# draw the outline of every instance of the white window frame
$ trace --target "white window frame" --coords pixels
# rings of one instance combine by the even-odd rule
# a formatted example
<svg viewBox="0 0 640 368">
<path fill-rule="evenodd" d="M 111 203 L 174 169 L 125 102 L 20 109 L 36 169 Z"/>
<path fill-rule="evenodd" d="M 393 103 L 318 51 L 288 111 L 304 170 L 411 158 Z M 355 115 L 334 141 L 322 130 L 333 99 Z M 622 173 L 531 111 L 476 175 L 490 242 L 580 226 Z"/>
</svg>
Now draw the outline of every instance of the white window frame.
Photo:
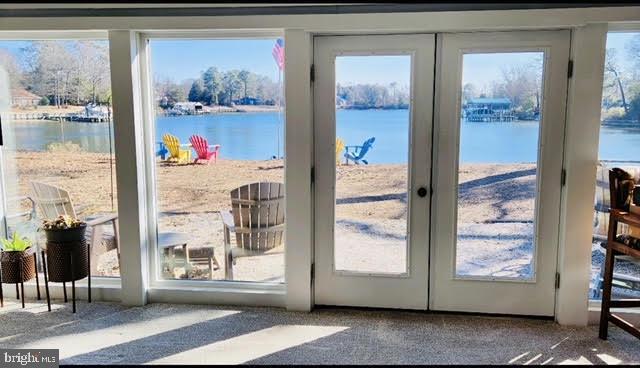
<svg viewBox="0 0 640 368">
<path fill-rule="evenodd" d="M 238 303 L 232 294 L 236 293 L 244 295 L 243 304 L 260 304 L 266 302 L 257 300 L 253 303 L 249 295 L 258 295 L 262 298 L 270 293 L 274 298 L 266 305 L 274 305 L 283 306 L 286 293 L 286 278 L 284 283 L 276 282 L 260 282 L 221 280 L 164 280 L 159 277 L 158 268 L 157 233 L 158 220 L 156 170 L 155 156 L 153 153 L 155 145 L 155 121 L 153 101 L 152 77 L 149 40 L 156 39 L 214 40 L 219 39 L 269 39 L 284 38 L 284 31 L 239 31 L 205 30 L 203 31 L 154 31 L 139 33 L 140 85 L 143 100 L 142 107 L 144 123 L 144 138 L 145 174 L 147 186 L 146 196 L 147 206 L 147 217 L 149 289 L 151 299 L 164 301 L 187 300 L 191 301 L 194 293 L 210 292 L 215 294 L 226 293 L 231 293 L 227 295 L 218 295 L 221 299 L 217 298 L 216 302 L 228 299 Z M 285 258 L 287 250 L 285 247 Z"/>
</svg>

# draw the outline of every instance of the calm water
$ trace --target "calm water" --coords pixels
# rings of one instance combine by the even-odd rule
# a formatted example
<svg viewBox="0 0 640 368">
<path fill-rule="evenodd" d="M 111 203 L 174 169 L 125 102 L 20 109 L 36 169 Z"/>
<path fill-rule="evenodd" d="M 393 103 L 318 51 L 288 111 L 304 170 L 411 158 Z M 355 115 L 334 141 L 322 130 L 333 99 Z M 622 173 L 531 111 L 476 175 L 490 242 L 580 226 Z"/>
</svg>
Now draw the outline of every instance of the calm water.
<svg viewBox="0 0 640 368">
<path fill-rule="evenodd" d="M 282 156 L 283 148 L 283 130 L 277 113 L 241 113 L 198 116 L 157 117 L 157 141 L 165 133 L 175 134 L 185 144 L 193 133 L 207 137 L 210 144 L 221 144 L 221 156 L 226 158 L 263 160 L 276 156 L 279 148 Z M 337 114 L 338 121 L 337 136 L 343 139 L 347 145 L 359 145 L 369 137 L 377 137 L 373 147 L 366 157 L 371 163 L 406 163 L 408 147 L 408 110 L 339 110 Z M 463 123 L 461 134 L 462 162 L 534 162 L 536 158 L 538 124 L 526 122 L 512 123 Z M 47 145 L 53 142 L 70 141 L 91 152 L 109 152 L 109 124 L 37 122 L 18 122 L 11 125 L 4 123 L 3 130 L 6 147 L 24 150 L 46 150 Z M 631 160 L 640 160 L 640 129 L 602 127 L 601 132 L 600 159 Z"/>
</svg>

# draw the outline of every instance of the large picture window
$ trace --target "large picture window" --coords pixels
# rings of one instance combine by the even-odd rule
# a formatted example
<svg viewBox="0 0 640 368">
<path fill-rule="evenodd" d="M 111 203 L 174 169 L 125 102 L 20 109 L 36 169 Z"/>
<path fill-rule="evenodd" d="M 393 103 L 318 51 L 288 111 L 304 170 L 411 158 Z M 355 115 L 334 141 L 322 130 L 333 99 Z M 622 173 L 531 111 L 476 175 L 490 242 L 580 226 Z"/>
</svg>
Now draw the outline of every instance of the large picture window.
<svg viewBox="0 0 640 368">
<path fill-rule="evenodd" d="M 44 243 L 42 232 L 37 232 L 40 221 L 61 215 L 74 216 L 91 223 L 86 235 L 91 243 L 92 276 L 116 277 L 120 275 L 116 222 L 117 206 L 109 57 L 108 42 L 104 40 L 0 40 L 0 113 L 2 117 L 2 169 L 6 210 L 5 231 L 8 236 L 26 237 L 33 245 L 40 246 Z"/>
<path fill-rule="evenodd" d="M 155 197 L 157 213 L 156 250 L 156 276 L 160 279 L 214 280 L 276 282 L 284 282 L 284 129 L 282 84 L 284 63 L 284 44 L 282 39 L 220 39 L 202 40 L 153 38 L 149 40 L 150 80 L 153 97 L 153 142 L 150 153 L 154 156 Z"/>
<path fill-rule="evenodd" d="M 607 37 L 599 146 L 599 163 L 597 169 L 594 221 L 590 291 L 590 297 L 597 300 L 601 299 L 603 268 L 606 250 L 605 246 L 607 237 L 609 200 L 609 187 L 608 170 L 615 167 L 620 167 L 640 178 L 640 76 L 638 72 L 640 65 L 640 33 L 609 33 Z M 640 296 L 639 264 L 623 257 L 615 262 L 612 295 L 617 298 L 632 298 Z M 626 231 L 622 227 L 619 231 Z"/>
</svg>

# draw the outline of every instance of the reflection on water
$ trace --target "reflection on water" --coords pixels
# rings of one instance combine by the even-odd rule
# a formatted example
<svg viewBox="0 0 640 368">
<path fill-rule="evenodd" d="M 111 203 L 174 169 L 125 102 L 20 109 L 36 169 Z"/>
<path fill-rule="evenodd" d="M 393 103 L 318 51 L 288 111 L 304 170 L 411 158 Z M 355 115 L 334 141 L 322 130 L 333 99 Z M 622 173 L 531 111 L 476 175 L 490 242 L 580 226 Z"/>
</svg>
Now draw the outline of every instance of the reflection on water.
<svg viewBox="0 0 640 368">
<path fill-rule="evenodd" d="M 47 150 L 47 146 L 52 143 L 63 142 L 71 142 L 80 145 L 85 151 L 92 152 L 100 152 L 105 153 L 110 151 L 110 143 L 109 128 L 113 134 L 112 124 L 108 123 L 89 123 L 67 122 L 62 123 L 49 121 L 14 121 L 3 125 L 2 129 L 5 149 L 14 150 L 42 151 Z"/>
</svg>

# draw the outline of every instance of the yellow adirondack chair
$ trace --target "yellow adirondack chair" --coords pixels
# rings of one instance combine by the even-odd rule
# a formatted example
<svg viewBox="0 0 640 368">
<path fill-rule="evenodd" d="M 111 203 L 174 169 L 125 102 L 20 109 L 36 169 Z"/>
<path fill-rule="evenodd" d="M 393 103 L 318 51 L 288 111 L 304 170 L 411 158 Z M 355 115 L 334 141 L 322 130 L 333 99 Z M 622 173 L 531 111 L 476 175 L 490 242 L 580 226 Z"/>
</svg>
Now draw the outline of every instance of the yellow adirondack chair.
<svg viewBox="0 0 640 368">
<path fill-rule="evenodd" d="M 342 156 L 342 152 L 343 152 L 345 148 L 345 144 L 343 140 L 340 138 L 336 138 L 336 165 L 340 165 Z"/>
<path fill-rule="evenodd" d="M 169 156 L 166 160 L 175 160 L 179 163 L 187 163 L 191 161 L 191 149 L 182 149 L 178 138 L 170 134 L 163 134 L 163 141 L 169 152 Z"/>
</svg>

